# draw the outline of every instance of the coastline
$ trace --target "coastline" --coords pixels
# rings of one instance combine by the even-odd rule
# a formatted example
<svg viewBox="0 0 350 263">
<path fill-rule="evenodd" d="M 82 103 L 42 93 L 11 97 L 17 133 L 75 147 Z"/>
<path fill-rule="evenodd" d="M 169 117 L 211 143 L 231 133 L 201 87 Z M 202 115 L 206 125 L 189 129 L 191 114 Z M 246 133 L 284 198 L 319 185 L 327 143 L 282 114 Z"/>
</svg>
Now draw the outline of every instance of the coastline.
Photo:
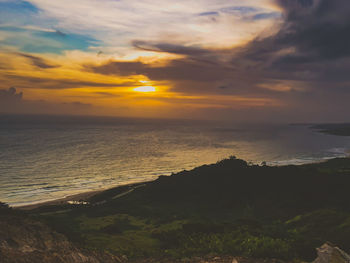
<svg viewBox="0 0 350 263">
<path fill-rule="evenodd" d="M 128 194 L 130 192 L 141 185 L 153 182 L 158 179 L 153 179 L 144 181 L 137 182 L 133 182 L 96 190 L 89 190 L 81 193 L 69 195 L 61 198 L 31 204 L 27 204 L 16 206 L 10 206 L 14 209 L 23 210 L 31 210 L 47 206 L 60 205 L 69 204 L 69 202 L 84 202 L 89 201 L 89 199 L 96 195 L 106 192 L 116 190 L 122 187 L 128 187 L 131 188 L 121 194 L 122 195 Z M 291 164 L 289 161 L 281 161 L 274 163 L 269 163 L 266 165 L 273 167 L 279 167 L 293 165 L 298 166 L 310 164 L 317 164 L 329 161 L 329 160 L 341 158 L 350 158 L 350 149 L 343 155 L 345 156 L 333 157 L 326 158 L 310 161 L 304 161 L 296 162 L 295 158 Z M 193 168 L 195 169 L 202 166 L 200 166 Z M 75 203 L 71 203 L 72 206 Z"/>
<path fill-rule="evenodd" d="M 255 148 L 244 150 L 240 153 L 239 142 L 238 146 L 229 144 L 227 146 L 230 151 L 232 146 L 232 153 L 221 156 L 221 149 L 219 158 L 208 161 L 201 161 L 203 156 L 199 147 L 198 155 L 194 156 L 193 167 L 190 161 L 182 161 L 181 155 L 179 155 L 180 164 L 184 163 L 187 165 L 175 165 L 171 162 L 178 159 L 177 155 L 170 155 L 169 160 L 163 163 L 152 165 L 143 172 L 144 166 L 137 167 L 133 165 L 126 165 L 125 169 L 120 172 L 124 179 L 120 179 L 110 175 L 115 173 L 119 177 L 119 163 L 112 168 L 114 164 L 109 166 L 105 163 L 101 162 L 100 169 L 97 177 L 91 177 L 84 171 L 71 165 L 64 166 L 68 172 L 75 172 L 71 180 L 79 178 L 73 188 L 70 185 L 70 179 L 65 183 L 56 184 L 56 175 L 58 179 L 62 175 L 58 170 L 42 169 L 33 162 L 33 166 L 29 161 L 27 168 L 33 169 L 39 172 L 32 178 L 28 176 L 22 166 L 16 164 L 17 161 L 10 165 L 10 169 L 2 176 L 1 201 L 7 203 L 14 208 L 25 209 L 33 208 L 44 205 L 61 204 L 70 201 L 77 201 L 91 197 L 89 192 L 102 192 L 112 188 L 117 187 L 136 182 L 146 182 L 154 180 L 157 176 L 161 175 L 181 172 L 181 169 L 191 170 L 204 164 L 211 164 L 226 156 L 235 155 L 235 147 L 238 147 L 237 153 L 237 157 L 251 162 L 255 164 L 259 164 L 265 161 L 267 165 L 272 166 L 297 165 L 322 162 L 331 159 L 336 158 L 349 157 L 350 151 L 348 147 L 341 148 L 337 143 L 334 143 L 335 149 L 332 142 L 328 148 L 328 143 L 319 151 L 313 150 L 304 154 L 295 154 L 293 149 L 289 155 L 284 155 L 284 150 L 279 151 L 279 147 L 273 155 L 268 150 L 265 158 L 264 152 L 250 158 L 244 158 L 239 154 L 250 156 L 250 152 L 254 152 Z M 321 141 L 325 138 L 327 140 L 333 136 L 326 137 L 321 131 L 312 130 L 311 137 L 315 133 L 321 134 L 319 137 Z M 21 176 L 21 184 L 15 181 L 16 176 Z M 40 176 L 40 180 L 38 185 L 36 185 L 36 176 Z M 215 143 L 213 147 L 223 147 L 219 144 Z M 59 167 L 57 162 L 52 167 Z M 105 171 L 102 165 L 107 165 Z M 211 153 L 208 151 L 203 151 L 203 153 Z M 99 180 L 99 174 L 103 180 Z M 304 127 L 301 132 L 304 134 Z M 190 160 L 187 157 L 183 160 Z M 198 150 L 193 150 L 196 154 Z M 216 151 L 212 156 L 216 156 Z M 318 142 L 314 145 L 320 145 Z M 107 176 L 108 180 L 104 181 Z"/>
<path fill-rule="evenodd" d="M 148 181 L 134 183 L 130 183 L 111 187 L 98 190 L 93 190 L 80 193 L 76 194 L 69 195 L 64 197 L 48 201 L 46 201 L 30 204 L 15 206 L 10 206 L 14 209 L 23 210 L 31 210 L 47 206 L 60 205 L 69 204 L 69 202 L 76 202 L 87 201 L 91 198 L 99 194 L 110 191 L 114 191 L 120 188 L 124 187 L 131 188 L 126 191 L 120 194 L 120 196 L 121 196 L 128 193 L 132 191 L 138 187 L 143 185 L 154 181 L 155 180 L 150 180 Z M 70 204 L 73 205 L 75 204 Z"/>
<path fill-rule="evenodd" d="M 104 189 L 106 190 L 101 190 L 89 191 L 77 194 L 69 195 L 65 197 L 49 201 L 45 201 L 37 203 L 25 205 L 22 205 L 13 207 L 13 209 L 26 210 L 30 210 L 38 208 L 44 206 L 59 205 L 66 204 L 70 201 L 77 201 L 84 200 L 84 201 L 99 193 L 103 192 L 109 189 Z"/>
</svg>

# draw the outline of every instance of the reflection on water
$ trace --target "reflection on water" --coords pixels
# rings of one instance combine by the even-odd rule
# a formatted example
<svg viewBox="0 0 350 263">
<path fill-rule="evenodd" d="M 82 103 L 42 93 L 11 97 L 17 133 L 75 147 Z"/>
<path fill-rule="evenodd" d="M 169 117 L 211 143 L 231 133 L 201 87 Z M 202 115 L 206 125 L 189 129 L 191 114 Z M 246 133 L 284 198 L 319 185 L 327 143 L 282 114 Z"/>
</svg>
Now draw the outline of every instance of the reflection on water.
<svg viewBox="0 0 350 263">
<path fill-rule="evenodd" d="M 166 175 L 186 169 L 190 169 L 203 164 L 212 163 L 231 155 L 256 163 L 264 161 L 273 165 L 310 162 L 345 155 L 350 147 L 350 138 L 328 135 L 315 132 L 306 126 L 290 125 L 262 125 L 224 124 L 187 121 L 141 120 L 101 118 L 92 118 L 21 116 L 0 116 L 0 200 L 15 205 L 44 201 L 90 190 L 107 188 L 117 185 L 154 179 L 161 175 Z"/>
</svg>

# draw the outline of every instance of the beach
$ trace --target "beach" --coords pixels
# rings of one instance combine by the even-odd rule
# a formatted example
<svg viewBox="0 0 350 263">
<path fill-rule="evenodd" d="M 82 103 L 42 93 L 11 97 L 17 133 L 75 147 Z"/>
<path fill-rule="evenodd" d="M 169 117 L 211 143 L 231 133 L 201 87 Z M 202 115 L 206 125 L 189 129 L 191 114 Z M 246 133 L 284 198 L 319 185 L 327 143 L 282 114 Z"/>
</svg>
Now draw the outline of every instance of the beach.
<svg viewBox="0 0 350 263">
<path fill-rule="evenodd" d="M 59 205 L 66 204 L 70 202 L 76 202 L 85 201 L 90 198 L 97 194 L 98 194 L 104 191 L 105 190 L 100 190 L 98 191 L 90 191 L 82 193 L 66 196 L 68 197 L 60 198 L 55 200 L 49 201 L 40 202 L 38 203 L 14 207 L 15 209 L 26 210 L 30 210 L 45 206 Z"/>
<path fill-rule="evenodd" d="M 13 207 L 14 209 L 25 210 L 33 210 L 39 208 L 48 206 L 63 205 L 69 204 L 72 205 L 89 205 L 89 199 L 101 194 L 110 192 L 114 192 L 118 193 L 112 198 L 114 199 L 118 198 L 130 193 L 136 189 L 145 185 L 153 181 L 147 181 L 149 182 L 132 183 L 118 186 L 105 189 L 90 191 L 82 192 L 84 193 L 75 194 L 53 200 L 40 202 L 26 205 L 17 206 Z M 96 202 L 95 205 L 100 203 L 102 202 Z"/>
</svg>

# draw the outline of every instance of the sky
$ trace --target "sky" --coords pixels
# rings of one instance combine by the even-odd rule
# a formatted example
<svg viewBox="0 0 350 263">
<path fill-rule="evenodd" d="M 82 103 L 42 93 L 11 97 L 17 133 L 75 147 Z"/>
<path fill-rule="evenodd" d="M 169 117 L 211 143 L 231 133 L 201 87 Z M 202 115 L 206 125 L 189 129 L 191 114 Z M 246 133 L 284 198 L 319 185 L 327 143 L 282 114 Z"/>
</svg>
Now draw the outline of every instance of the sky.
<svg viewBox="0 0 350 263">
<path fill-rule="evenodd" d="M 347 0 L 105 0 L 30 0 L 0 0 L 0 113 L 100 115 L 132 117 L 207 119 L 234 121 L 309 122 L 349 122 L 350 102 L 350 5 Z"/>
</svg>

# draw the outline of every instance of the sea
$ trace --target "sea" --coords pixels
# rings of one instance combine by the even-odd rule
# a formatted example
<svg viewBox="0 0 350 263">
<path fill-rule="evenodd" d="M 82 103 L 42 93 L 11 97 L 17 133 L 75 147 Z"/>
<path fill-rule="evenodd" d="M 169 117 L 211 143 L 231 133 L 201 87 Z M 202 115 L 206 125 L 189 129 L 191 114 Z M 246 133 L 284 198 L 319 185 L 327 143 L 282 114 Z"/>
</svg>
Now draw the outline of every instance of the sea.
<svg viewBox="0 0 350 263">
<path fill-rule="evenodd" d="M 305 124 L 229 123 L 209 121 L 116 118 L 106 117 L 56 116 L 22 115 L 0 115 L 0 201 L 15 207 L 49 201 L 84 192 L 105 189 L 121 185 L 152 180 L 161 175 L 168 175 L 184 170 L 189 170 L 201 165 L 214 163 L 225 158 L 234 156 L 255 164 L 265 162 L 270 165 L 300 164 L 321 161 L 332 158 L 348 156 L 350 148 L 350 137 L 335 136 L 322 133 Z"/>
</svg>

